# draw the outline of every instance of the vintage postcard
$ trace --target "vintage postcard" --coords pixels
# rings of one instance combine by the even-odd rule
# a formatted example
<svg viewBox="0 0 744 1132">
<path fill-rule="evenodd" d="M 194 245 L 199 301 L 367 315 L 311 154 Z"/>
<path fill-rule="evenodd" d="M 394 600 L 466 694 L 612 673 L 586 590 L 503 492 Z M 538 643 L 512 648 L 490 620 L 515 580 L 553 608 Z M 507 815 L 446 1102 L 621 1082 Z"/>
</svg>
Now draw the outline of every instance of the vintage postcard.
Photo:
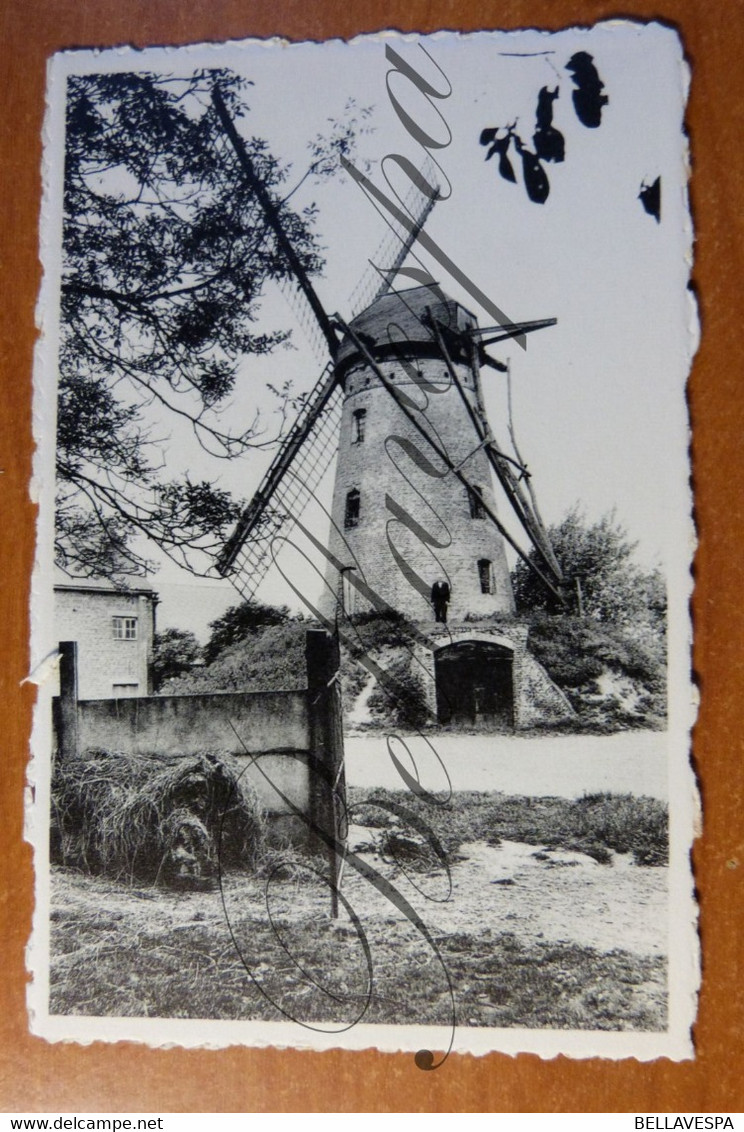
<svg viewBox="0 0 744 1132">
<path fill-rule="evenodd" d="M 50 60 L 45 145 L 40 336 L 35 379 L 36 489 L 40 510 L 32 612 L 33 678 L 38 685 L 27 833 L 35 848 L 36 914 L 29 949 L 31 1030 L 51 1040 L 401 1049 L 422 1069 L 437 1069 L 452 1051 L 692 1058 L 699 962 L 690 850 L 698 815 L 689 739 L 696 706 L 690 672 L 691 514 L 685 388 L 697 340 L 684 116 L 689 74 L 679 36 L 658 24 L 614 22 L 580 30 L 378 35 L 347 42 L 254 41 L 178 49 L 71 51 Z"/>
</svg>

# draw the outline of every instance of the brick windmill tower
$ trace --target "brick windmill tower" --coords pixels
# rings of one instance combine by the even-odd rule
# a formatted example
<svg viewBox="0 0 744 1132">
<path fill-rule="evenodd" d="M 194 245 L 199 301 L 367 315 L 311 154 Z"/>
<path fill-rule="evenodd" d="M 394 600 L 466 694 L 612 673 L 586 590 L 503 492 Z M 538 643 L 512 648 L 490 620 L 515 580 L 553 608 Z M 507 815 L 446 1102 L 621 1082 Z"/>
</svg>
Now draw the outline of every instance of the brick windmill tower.
<svg viewBox="0 0 744 1132">
<path fill-rule="evenodd" d="M 394 282 L 431 209 L 431 200 L 407 230 L 396 259 L 363 309 L 348 322 L 326 313 L 285 232 L 279 209 L 257 177 L 244 146 L 217 94 L 214 100 L 231 143 L 327 345 L 331 359 L 220 556 L 217 569 L 247 598 L 252 598 L 281 546 L 336 457 L 336 472 L 329 533 L 324 539 L 305 531 L 326 559 L 325 591 L 317 611 L 328 626 L 370 611 L 397 612 L 419 628 L 418 669 L 428 675 L 426 694 L 432 713 L 442 721 L 495 721 L 518 727 L 546 715 L 565 714 L 566 704 L 526 648 L 527 627 L 516 622 L 505 545 L 508 541 L 560 601 L 562 577 L 520 461 L 499 449 L 485 415 L 481 386 L 482 367 L 507 368 L 487 353 L 486 346 L 554 324 L 552 319 L 479 329 L 475 316 L 433 284 L 393 291 Z M 523 550 L 501 522 L 497 508 L 494 479 L 517 517 L 534 553 Z"/>
<path fill-rule="evenodd" d="M 452 622 L 515 611 L 503 535 L 493 519 L 498 512 L 485 440 L 488 435 L 481 395 L 477 322 L 471 314 L 437 289 L 425 286 L 398 292 L 385 289 L 350 323 L 337 353 L 336 374 L 344 393 L 339 439 L 329 547 L 335 558 L 348 558 L 342 584 L 327 587 L 347 614 L 370 608 L 353 584 L 356 570 L 391 606 L 411 620 L 423 622 L 445 616 Z M 446 586 L 447 611 L 435 609 L 431 590 L 439 584 Z"/>
</svg>

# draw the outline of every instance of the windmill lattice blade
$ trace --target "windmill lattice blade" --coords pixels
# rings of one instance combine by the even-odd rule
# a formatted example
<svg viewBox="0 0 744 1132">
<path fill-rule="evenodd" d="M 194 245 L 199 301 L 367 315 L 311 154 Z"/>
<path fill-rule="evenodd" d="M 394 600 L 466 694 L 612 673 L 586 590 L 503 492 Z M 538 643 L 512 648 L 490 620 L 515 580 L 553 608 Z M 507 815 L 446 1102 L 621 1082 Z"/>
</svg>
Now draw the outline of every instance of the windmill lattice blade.
<svg viewBox="0 0 744 1132">
<path fill-rule="evenodd" d="M 438 197 L 425 194 L 413 183 L 401 204 L 404 211 L 410 216 L 414 226 L 411 232 L 390 218 L 386 217 L 387 230 L 361 278 L 352 292 L 350 299 L 352 313 L 355 317 L 390 288 L 396 274 L 402 266 L 415 242 L 417 234 L 423 227 Z M 438 193 L 439 188 L 431 159 L 424 164 L 423 176 Z"/>
<path fill-rule="evenodd" d="M 338 341 L 332 325 L 311 283 L 307 272 L 289 238 L 281 214 L 281 202 L 276 200 L 258 175 L 252 158 L 249 154 L 245 141 L 238 132 L 220 92 L 219 86 L 215 85 L 212 91 L 213 104 L 226 135 L 234 151 L 243 176 L 258 200 L 268 225 L 274 233 L 279 248 L 314 314 L 327 343 L 331 356 L 336 357 Z"/>
<path fill-rule="evenodd" d="M 279 277 L 276 282 L 278 290 L 294 314 L 301 329 L 319 364 L 323 364 L 328 356 L 328 345 L 319 326 L 316 315 L 305 294 L 294 275 Z M 258 199 L 254 197 L 252 204 L 246 210 L 241 221 L 246 231 L 254 231 L 256 235 L 253 253 L 257 256 L 264 251 L 268 253 L 271 246 L 277 247 L 276 234 L 267 220 L 266 215 Z M 233 178 L 239 179 L 243 173 L 234 148 L 225 135 L 218 133 L 214 143 L 216 153 Z"/>
<path fill-rule="evenodd" d="M 343 389 L 336 383 L 333 367 L 329 363 L 313 394 L 304 407 L 226 546 L 217 565 L 218 572 L 229 578 L 245 599 L 252 599 L 273 562 L 273 544 L 279 533 L 286 539 L 300 515 L 311 501 L 336 452 L 343 400 Z"/>
<path fill-rule="evenodd" d="M 519 462 L 520 478 L 516 477 L 511 459 L 497 447 L 487 419 L 477 382 L 475 404 L 470 404 L 446 346 L 442 324 L 434 323 L 434 333 L 454 386 L 456 387 L 490 463 L 516 515 L 547 570 L 547 574 L 560 586 L 562 579 L 561 570 L 552 548 L 548 534 L 532 506 L 533 494 L 528 498 L 522 488 L 521 477 L 525 470 L 524 465 Z M 529 559 L 515 546 L 523 560 L 529 563 Z"/>
<path fill-rule="evenodd" d="M 285 278 L 279 281 L 278 288 L 284 299 L 295 315 L 308 344 L 312 350 L 317 362 L 322 363 L 328 356 L 328 348 L 321 332 L 314 314 L 304 294 L 294 280 Z"/>
</svg>

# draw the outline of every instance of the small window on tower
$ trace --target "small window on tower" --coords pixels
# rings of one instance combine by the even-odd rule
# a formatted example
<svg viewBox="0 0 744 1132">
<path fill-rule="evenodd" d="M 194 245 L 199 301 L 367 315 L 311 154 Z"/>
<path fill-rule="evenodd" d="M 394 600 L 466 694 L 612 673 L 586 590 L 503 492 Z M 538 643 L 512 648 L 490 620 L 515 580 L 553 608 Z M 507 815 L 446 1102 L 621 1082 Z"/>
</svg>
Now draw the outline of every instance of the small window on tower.
<svg viewBox="0 0 744 1132">
<path fill-rule="evenodd" d="M 346 529 L 352 528 L 358 525 L 360 513 L 360 492 L 356 489 L 352 489 L 347 493 L 346 500 L 344 525 Z"/>
<path fill-rule="evenodd" d="M 486 519 L 486 513 L 483 502 L 483 488 L 474 484 L 473 487 L 468 489 L 468 494 L 470 510 L 470 515 L 472 519 Z"/>
<path fill-rule="evenodd" d="M 354 444 L 363 442 L 365 438 L 365 433 L 366 409 L 362 408 L 354 411 L 353 415 L 352 430 L 352 442 Z"/>
<path fill-rule="evenodd" d="M 491 560 L 482 559 L 478 561 L 478 568 L 481 592 L 485 594 L 489 594 L 494 592 L 494 585 L 493 566 Z"/>
</svg>

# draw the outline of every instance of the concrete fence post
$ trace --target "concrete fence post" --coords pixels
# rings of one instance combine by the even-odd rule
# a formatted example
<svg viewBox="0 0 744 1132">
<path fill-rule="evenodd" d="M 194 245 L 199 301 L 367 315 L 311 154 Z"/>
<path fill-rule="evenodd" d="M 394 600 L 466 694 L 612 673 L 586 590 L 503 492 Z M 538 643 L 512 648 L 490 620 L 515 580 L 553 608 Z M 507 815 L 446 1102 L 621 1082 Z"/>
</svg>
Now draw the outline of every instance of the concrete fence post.
<svg viewBox="0 0 744 1132">
<path fill-rule="evenodd" d="M 78 676 L 77 641 L 59 642 L 60 663 L 59 668 L 60 692 L 57 703 L 56 719 L 57 723 L 58 754 L 62 760 L 77 756 L 79 743 L 78 716 Z"/>
<path fill-rule="evenodd" d="M 324 834 L 338 842 L 345 839 L 346 812 L 342 704 L 340 686 L 340 653 L 338 639 L 323 630 L 308 630 L 306 637 L 306 654 L 310 743 L 310 815 L 319 848 L 324 848 L 328 856 L 332 889 L 332 914 L 335 918 L 338 913 L 337 889 L 340 861 L 337 853 L 319 834 Z"/>
</svg>

